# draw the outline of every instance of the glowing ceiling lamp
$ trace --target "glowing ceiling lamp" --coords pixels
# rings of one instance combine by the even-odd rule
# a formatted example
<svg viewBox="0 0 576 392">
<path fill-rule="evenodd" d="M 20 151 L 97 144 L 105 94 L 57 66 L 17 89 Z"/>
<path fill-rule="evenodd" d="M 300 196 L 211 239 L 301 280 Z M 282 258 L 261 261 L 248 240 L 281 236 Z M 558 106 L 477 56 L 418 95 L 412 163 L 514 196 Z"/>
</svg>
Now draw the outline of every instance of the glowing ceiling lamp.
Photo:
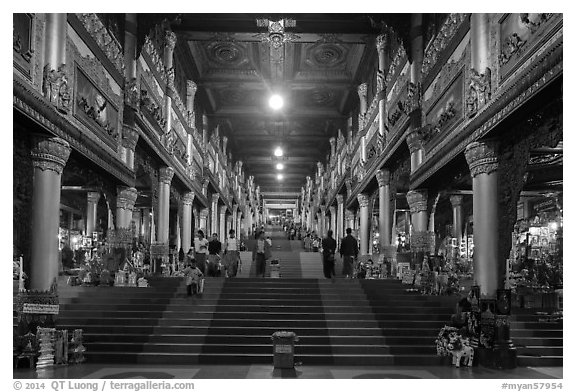
<svg viewBox="0 0 576 392">
<path fill-rule="evenodd" d="M 283 148 L 277 147 L 276 148 L 274 151 L 274 156 L 278 157 L 282 157 L 284 153 L 282 149 Z"/>
<path fill-rule="evenodd" d="M 277 94 L 273 94 L 269 99 L 269 105 L 273 110 L 277 110 L 281 109 L 284 105 L 284 101 L 282 97 L 279 95 Z"/>
<path fill-rule="evenodd" d="M 276 169 L 279 170 L 283 170 L 284 168 L 284 164 L 280 163 L 277 163 L 276 165 Z"/>
<path fill-rule="evenodd" d="M 277 177 L 277 178 L 279 181 L 283 180 L 284 176 L 282 174 L 278 174 Z"/>
</svg>

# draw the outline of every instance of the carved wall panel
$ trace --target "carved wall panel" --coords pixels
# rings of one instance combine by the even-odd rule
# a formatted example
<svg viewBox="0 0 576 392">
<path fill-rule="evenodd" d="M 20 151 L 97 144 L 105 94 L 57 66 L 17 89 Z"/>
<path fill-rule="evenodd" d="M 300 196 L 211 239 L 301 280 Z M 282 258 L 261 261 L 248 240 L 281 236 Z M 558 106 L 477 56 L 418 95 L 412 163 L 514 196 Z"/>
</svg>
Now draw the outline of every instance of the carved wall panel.
<svg viewBox="0 0 576 392">
<path fill-rule="evenodd" d="M 152 124 L 152 128 L 157 132 L 156 137 L 162 136 L 164 132 L 163 128 L 165 124 L 165 119 L 161 103 L 161 99 L 155 94 L 155 90 L 148 85 L 147 78 L 142 77 L 140 85 L 140 110 L 144 117 Z"/>
<path fill-rule="evenodd" d="M 34 17 L 32 14 L 24 13 L 13 13 L 13 66 L 17 69 L 30 80 L 32 80 L 33 67 L 32 60 L 34 49 Z"/>
<path fill-rule="evenodd" d="M 87 128 L 110 148 L 116 152 L 120 141 L 123 102 L 121 89 L 112 77 L 84 44 L 80 40 L 79 36 L 70 29 L 67 44 L 67 53 L 68 63 L 65 68 L 65 72 L 69 79 L 71 104 L 74 119 Z"/>
<path fill-rule="evenodd" d="M 462 120 L 464 112 L 464 73 L 460 72 L 455 78 L 445 92 L 435 103 L 426 114 L 426 120 L 430 127 L 430 133 L 429 138 L 433 140 L 434 138 L 438 137 L 458 124 Z"/>
<path fill-rule="evenodd" d="M 510 75 L 518 65 L 531 56 L 545 37 L 553 33 L 553 28 L 562 19 L 561 14 L 539 13 L 517 13 L 513 14 L 506 14 L 502 16 L 497 27 L 498 62 L 499 66 L 499 79 L 500 83 Z"/>
</svg>

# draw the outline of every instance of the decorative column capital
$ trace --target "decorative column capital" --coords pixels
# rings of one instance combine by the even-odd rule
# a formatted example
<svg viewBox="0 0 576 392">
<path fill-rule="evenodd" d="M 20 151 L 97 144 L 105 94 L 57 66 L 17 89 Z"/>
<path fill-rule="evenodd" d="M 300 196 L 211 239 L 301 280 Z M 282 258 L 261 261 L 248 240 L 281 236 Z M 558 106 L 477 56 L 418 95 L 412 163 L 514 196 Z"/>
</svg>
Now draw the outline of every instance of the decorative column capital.
<svg viewBox="0 0 576 392">
<path fill-rule="evenodd" d="M 136 188 L 130 187 L 124 187 L 122 186 L 117 188 L 117 198 L 116 202 L 117 208 L 128 210 L 132 211 L 137 198 L 137 192 Z"/>
<path fill-rule="evenodd" d="M 227 206 L 220 206 L 220 214 L 223 215 L 225 214 L 227 210 Z"/>
<path fill-rule="evenodd" d="M 336 213 L 336 207 L 334 206 L 330 206 L 329 209 L 331 215 L 335 215 Z"/>
<path fill-rule="evenodd" d="M 159 182 L 162 183 L 166 184 L 170 184 L 174 175 L 174 169 L 171 167 L 167 166 L 165 167 L 161 167 L 159 170 Z"/>
<path fill-rule="evenodd" d="M 384 49 L 385 49 L 388 37 L 388 35 L 386 34 L 381 34 L 376 37 L 376 47 L 379 54 L 383 54 Z"/>
<path fill-rule="evenodd" d="M 98 203 L 101 196 L 101 193 L 99 192 L 87 192 L 87 202 L 92 204 L 96 204 Z"/>
<path fill-rule="evenodd" d="M 382 187 L 388 185 L 390 181 L 390 173 L 388 169 L 381 169 L 376 172 L 376 177 L 378 184 L 379 187 Z"/>
<path fill-rule="evenodd" d="M 451 195 L 449 199 L 452 206 L 453 207 L 462 206 L 463 202 L 463 195 Z"/>
<path fill-rule="evenodd" d="M 170 50 L 168 51 L 173 51 L 175 47 L 177 41 L 177 37 L 175 33 L 172 31 L 166 31 L 165 33 L 165 37 L 166 49 Z"/>
<path fill-rule="evenodd" d="M 235 213 L 237 213 L 239 209 L 239 205 L 237 204 L 233 204 L 232 208 L 232 212 Z"/>
<path fill-rule="evenodd" d="M 366 100 L 367 98 L 367 83 L 361 83 L 358 87 L 358 93 L 361 100 Z"/>
<path fill-rule="evenodd" d="M 465 155 L 472 177 L 473 178 L 480 174 L 490 174 L 498 169 L 498 159 L 497 155 L 498 151 L 498 142 L 494 140 L 486 140 L 488 141 L 474 142 L 468 145 L 465 150 Z"/>
<path fill-rule="evenodd" d="M 321 205 L 320 204 L 319 209 L 322 214 L 325 214 L 326 210 L 326 206 L 325 205 Z"/>
<path fill-rule="evenodd" d="M 353 220 L 355 216 L 355 213 L 352 211 L 347 209 L 345 212 L 345 219 L 349 221 L 349 220 Z"/>
<path fill-rule="evenodd" d="M 217 193 L 215 193 L 211 195 L 212 204 L 213 203 L 218 203 L 219 199 L 219 194 Z"/>
<path fill-rule="evenodd" d="M 209 184 L 209 180 L 210 179 L 206 178 L 202 181 L 202 194 L 207 196 L 207 189 Z"/>
<path fill-rule="evenodd" d="M 427 212 L 428 208 L 427 209 L 427 204 L 428 194 L 426 189 L 421 189 L 419 190 L 412 190 L 408 192 L 406 196 L 408 203 L 410 207 L 410 211 L 412 214 L 420 212 Z"/>
<path fill-rule="evenodd" d="M 192 192 L 188 192 L 183 195 L 182 200 L 183 204 L 186 205 L 191 206 L 195 197 L 195 192 L 191 191 Z"/>
<path fill-rule="evenodd" d="M 342 194 L 338 194 L 337 196 L 336 194 L 336 200 L 338 205 L 342 205 L 344 200 L 344 196 Z"/>
<path fill-rule="evenodd" d="M 133 151 L 135 150 L 137 142 L 138 142 L 139 136 L 138 130 L 134 127 L 129 126 L 127 125 L 123 125 L 122 136 L 122 146 Z"/>
<path fill-rule="evenodd" d="M 197 91 L 197 84 L 192 80 L 187 80 L 187 90 L 188 94 L 192 96 L 192 99 Z"/>
<path fill-rule="evenodd" d="M 69 157 L 71 150 L 69 143 L 60 138 L 35 137 L 33 141 L 34 145 L 31 152 L 33 167 L 38 168 L 43 171 L 50 170 L 55 172 L 60 175 Z"/>
<path fill-rule="evenodd" d="M 362 194 L 358 194 L 357 198 L 360 206 L 362 208 L 368 207 L 369 201 L 370 199 L 368 195 L 361 193 Z"/>
<path fill-rule="evenodd" d="M 209 214 L 209 212 L 207 208 L 202 208 L 199 213 L 200 219 L 207 219 Z"/>
<path fill-rule="evenodd" d="M 419 150 L 423 149 L 423 140 L 422 136 L 418 130 L 414 130 L 407 134 L 406 139 L 407 144 L 411 154 L 414 153 Z"/>
<path fill-rule="evenodd" d="M 329 142 L 332 147 L 335 147 L 336 143 L 336 139 L 335 137 L 331 137 L 330 139 L 329 137 Z"/>
</svg>

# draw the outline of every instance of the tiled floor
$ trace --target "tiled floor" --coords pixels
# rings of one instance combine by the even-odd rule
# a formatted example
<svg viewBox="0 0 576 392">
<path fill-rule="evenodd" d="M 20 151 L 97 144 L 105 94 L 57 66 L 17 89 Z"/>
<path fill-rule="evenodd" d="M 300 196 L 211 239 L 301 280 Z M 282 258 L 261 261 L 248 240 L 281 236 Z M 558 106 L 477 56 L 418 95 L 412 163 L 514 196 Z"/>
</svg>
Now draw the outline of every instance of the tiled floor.
<svg viewBox="0 0 576 392">
<path fill-rule="evenodd" d="M 215 379 L 263 379 L 284 378 L 313 379 L 501 379 L 551 379 L 563 377 L 563 368 L 518 368 L 510 370 L 497 370 L 480 367 L 467 368 L 441 367 L 363 367 L 341 366 L 296 366 L 294 370 L 274 369 L 272 365 L 201 365 L 179 366 L 154 366 L 146 365 L 136 366 L 83 364 L 79 365 L 63 366 L 39 371 L 27 369 L 15 369 L 12 378 L 19 379 L 48 378 L 53 379 Z"/>
</svg>

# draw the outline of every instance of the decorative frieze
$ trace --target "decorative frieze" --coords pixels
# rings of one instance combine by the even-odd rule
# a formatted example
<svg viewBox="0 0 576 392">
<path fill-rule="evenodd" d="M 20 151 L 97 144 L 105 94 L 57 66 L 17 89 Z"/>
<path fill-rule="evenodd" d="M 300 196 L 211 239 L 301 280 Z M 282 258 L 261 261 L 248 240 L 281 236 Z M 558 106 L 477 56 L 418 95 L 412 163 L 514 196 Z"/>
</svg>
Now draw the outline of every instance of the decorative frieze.
<svg viewBox="0 0 576 392">
<path fill-rule="evenodd" d="M 388 71 L 386 78 L 386 85 L 389 85 L 395 75 L 397 71 L 397 68 L 402 64 L 403 64 L 406 59 L 406 54 L 405 50 L 404 45 L 400 44 L 396 52 Z"/>
<path fill-rule="evenodd" d="M 149 36 L 146 36 L 143 48 L 144 52 L 147 53 L 152 63 L 151 65 L 154 67 L 162 81 L 167 84 L 165 68 L 162 58 L 164 57 L 158 51 L 152 40 Z"/>
<path fill-rule="evenodd" d="M 82 14 L 76 14 L 76 15 L 86 30 L 94 39 L 100 48 L 122 76 L 124 74 L 125 66 L 123 52 L 121 46 L 112 35 L 108 31 L 96 14 L 90 13 Z"/>
<path fill-rule="evenodd" d="M 427 204 L 428 194 L 426 189 L 421 189 L 417 190 L 412 190 L 407 193 L 406 197 L 410 208 L 410 212 L 413 214 L 421 212 L 427 212 Z"/>
<path fill-rule="evenodd" d="M 381 169 L 376 171 L 376 177 L 378 184 L 379 187 L 382 187 L 388 185 L 390 181 L 390 173 L 388 169 Z"/>
<path fill-rule="evenodd" d="M 65 166 L 71 151 L 69 144 L 65 140 L 58 138 L 52 138 L 38 137 L 34 139 L 34 145 L 31 152 L 33 167 L 38 168 L 43 171 L 49 170 L 55 172 L 59 175 L 62 174 L 63 169 Z"/>
<path fill-rule="evenodd" d="M 124 92 L 124 100 L 125 104 L 129 106 L 133 109 L 137 111 L 139 110 L 140 95 L 137 78 L 132 78 L 125 81 Z"/>
<path fill-rule="evenodd" d="M 450 14 L 431 44 L 427 48 L 424 54 L 424 57 L 422 65 L 422 80 L 425 79 L 438 60 L 442 52 L 448 47 L 461 25 L 467 18 L 469 14 L 459 13 Z"/>
<path fill-rule="evenodd" d="M 65 68 L 65 64 L 61 64 L 58 68 L 58 70 L 51 69 L 49 63 L 44 67 L 43 82 L 42 88 L 44 97 L 46 97 L 56 108 L 60 112 L 64 114 L 68 114 L 70 107 L 71 94 L 70 93 L 70 87 L 68 84 L 68 79 Z"/>
<path fill-rule="evenodd" d="M 117 187 L 116 207 L 122 209 L 132 211 L 137 198 L 137 192 L 136 188 L 130 187 Z"/>
<path fill-rule="evenodd" d="M 151 116 L 157 123 L 162 129 L 166 123 L 163 112 L 162 108 L 157 104 L 149 93 L 147 89 L 142 88 L 140 96 L 140 108 Z"/>
<path fill-rule="evenodd" d="M 174 170 L 172 167 L 166 166 L 165 167 L 161 167 L 159 170 L 159 182 L 165 184 L 170 184 L 174 175 Z"/>
<path fill-rule="evenodd" d="M 486 140 L 488 141 L 474 142 L 467 146 L 464 152 L 470 171 L 472 178 L 473 178 L 480 174 L 490 174 L 498 169 L 498 142 L 494 140 Z"/>
<path fill-rule="evenodd" d="M 406 141 L 410 152 L 411 154 L 423 149 L 424 147 L 424 138 L 422 134 L 419 130 L 420 129 L 416 129 L 408 133 L 406 137 Z"/>
<path fill-rule="evenodd" d="M 339 205 L 343 204 L 344 198 L 345 197 L 341 194 L 337 194 L 336 197 L 337 204 Z"/>
</svg>

